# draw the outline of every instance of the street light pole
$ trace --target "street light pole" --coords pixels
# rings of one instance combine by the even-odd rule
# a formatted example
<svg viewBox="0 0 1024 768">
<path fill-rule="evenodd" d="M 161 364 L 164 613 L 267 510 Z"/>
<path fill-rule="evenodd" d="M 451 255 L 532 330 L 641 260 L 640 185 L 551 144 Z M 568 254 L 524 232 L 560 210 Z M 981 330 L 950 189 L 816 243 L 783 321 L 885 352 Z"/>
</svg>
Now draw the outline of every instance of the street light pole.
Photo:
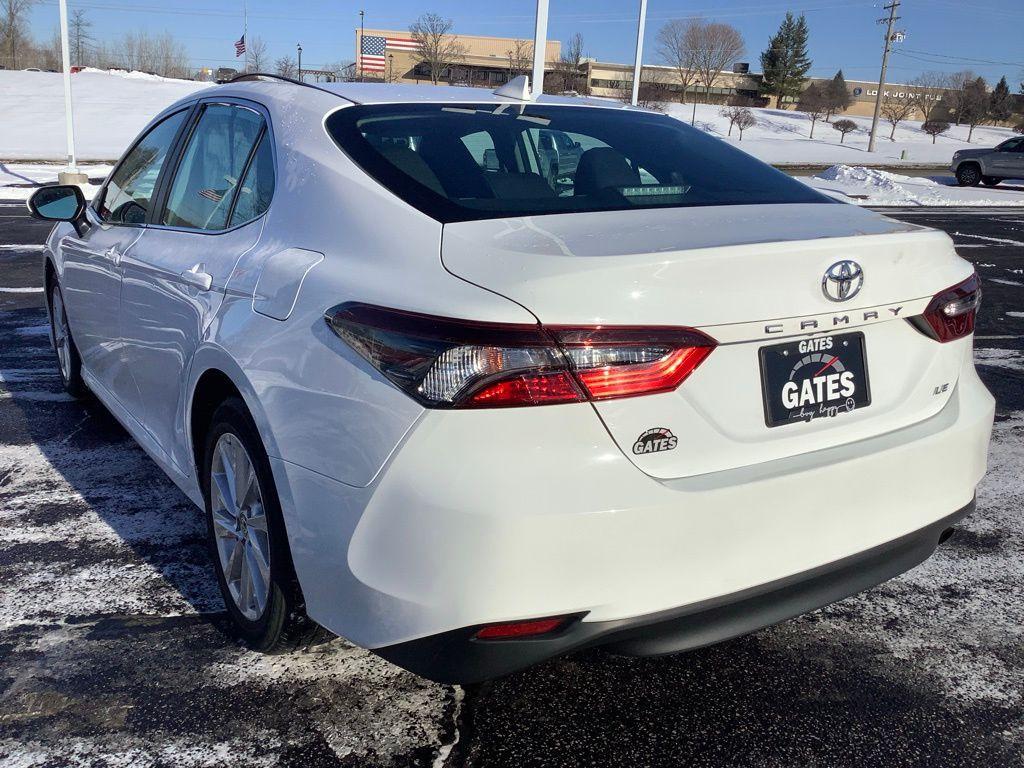
<svg viewBox="0 0 1024 768">
<path fill-rule="evenodd" d="M 647 0 L 640 0 L 639 16 L 633 80 L 631 103 L 633 106 L 637 106 L 642 74 L 642 59 L 645 24 Z"/>
<path fill-rule="evenodd" d="M 893 29 L 894 22 L 899 18 L 895 15 L 901 0 L 893 0 L 891 4 L 884 7 L 889 11 L 888 19 L 880 19 L 879 23 L 887 23 L 887 27 L 879 82 L 873 116 L 868 148 L 868 152 L 874 152 L 881 105 L 886 79 L 887 64 L 892 45 Z"/>
<path fill-rule="evenodd" d="M 80 172 L 77 166 L 74 138 L 74 123 L 73 118 L 68 25 L 67 0 L 60 0 L 59 4 L 61 39 L 61 47 L 63 64 L 67 151 L 67 169 L 58 173 L 58 180 L 60 184 L 85 184 L 88 180 L 86 175 Z"/>
<path fill-rule="evenodd" d="M 298 60 L 297 64 L 298 68 L 298 76 L 297 78 L 301 83 L 302 79 L 302 48 L 301 44 L 297 44 L 297 54 Z"/>
</svg>

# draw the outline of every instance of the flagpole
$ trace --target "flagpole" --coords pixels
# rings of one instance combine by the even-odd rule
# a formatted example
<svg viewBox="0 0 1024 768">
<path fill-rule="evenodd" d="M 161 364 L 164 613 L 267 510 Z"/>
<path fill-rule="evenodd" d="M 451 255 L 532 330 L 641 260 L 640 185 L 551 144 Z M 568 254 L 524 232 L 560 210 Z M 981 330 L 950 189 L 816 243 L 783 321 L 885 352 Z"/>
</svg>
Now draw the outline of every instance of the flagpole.
<svg viewBox="0 0 1024 768">
<path fill-rule="evenodd" d="M 249 42 L 247 39 L 247 5 L 246 0 L 243 0 L 243 41 L 245 45 L 244 52 L 244 61 L 245 71 L 248 72 L 249 65 L 248 62 L 248 56 Z"/>
</svg>

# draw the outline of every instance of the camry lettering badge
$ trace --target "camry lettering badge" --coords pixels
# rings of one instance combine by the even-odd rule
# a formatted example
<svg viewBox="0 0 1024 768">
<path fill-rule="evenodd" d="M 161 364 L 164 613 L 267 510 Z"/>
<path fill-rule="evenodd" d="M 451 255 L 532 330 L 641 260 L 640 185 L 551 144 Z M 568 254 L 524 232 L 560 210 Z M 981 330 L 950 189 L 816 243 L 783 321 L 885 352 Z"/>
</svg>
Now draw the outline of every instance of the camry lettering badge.
<svg viewBox="0 0 1024 768">
<path fill-rule="evenodd" d="M 632 450 L 635 455 L 643 455 L 657 452 L 661 452 L 675 449 L 677 445 L 677 438 L 668 428 L 650 428 L 640 435 L 634 444 Z"/>
<path fill-rule="evenodd" d="M 863 271 L 859 264 L 851 260 L 844 260 L 835 263 L 826 270 L 822 280 L 822 291 L 829 300 L 837 302 L 845 301 L 852 298 L 858 294 L 863 284 Z"/>
</svg>

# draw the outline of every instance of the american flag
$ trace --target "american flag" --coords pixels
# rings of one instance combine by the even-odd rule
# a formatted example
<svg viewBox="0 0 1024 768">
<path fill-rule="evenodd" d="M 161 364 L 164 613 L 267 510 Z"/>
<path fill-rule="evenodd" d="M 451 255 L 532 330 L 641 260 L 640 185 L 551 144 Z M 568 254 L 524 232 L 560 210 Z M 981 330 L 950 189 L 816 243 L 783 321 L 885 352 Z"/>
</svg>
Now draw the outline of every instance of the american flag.
<svg viewBox="0 0 1024 768">
<path fill-rule="evenodd" d="M 386 49 L 408 50 L 413 51 L 419 48 L 415 40 L 408 38 L 387 37 L 379 35 L 367 35 L 362 37 L 359 61 L 361 70 L 367 72 L 384 72 L 386 64 Z"/>
<path fill-rule="evenodd" d="M 210 189 L 204 189 L 197 192 L 200 196 L 215 203 L 219 203 L 224 198 L 224 194 L 216 190 Z"/>
<path fill-rule="evenodd" d="M 245 53 L 246 49 L 245 40 L 245 36 L 244 34 L 239 40 L 235 42 L 236 58 L 241 56 Z"/>
</svg>

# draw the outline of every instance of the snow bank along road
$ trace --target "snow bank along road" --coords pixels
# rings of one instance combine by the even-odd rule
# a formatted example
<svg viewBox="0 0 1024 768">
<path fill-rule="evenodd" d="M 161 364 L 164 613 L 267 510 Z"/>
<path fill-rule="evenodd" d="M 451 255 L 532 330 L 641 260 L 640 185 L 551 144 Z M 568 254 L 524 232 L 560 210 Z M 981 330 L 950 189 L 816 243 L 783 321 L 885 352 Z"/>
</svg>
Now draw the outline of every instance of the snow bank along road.
<svg viewBox="0 0 1024 768">
<path fill-rule="evenodd" d="M 201 517 L 98 404 L 73 402 L 60 393 L 41 304 L 39 248 L 48 227 L 25 218 L 21 203 L 0 208 L 0 766 L 36 766 L 529 766 L 798 766 L 1024 766 L 1024 323 L 1024 213 L 1005 211 L 907 211 L 895 215 L 947 229 L 982 275 L 986 294 L 977 343 L 982 375 L 1000 401 L 989 474 L 979 492 L 977 511 L 931 560 L 903 577 L 806 617 L 715 647 L 671 658 L 631 659 L 589 651 L 465 691 L 422 681 L 338 640 L 299 656 L 266 658 L 245 651 L 223 634 L 222 607 L 204 549 Z"/>
</svg>

